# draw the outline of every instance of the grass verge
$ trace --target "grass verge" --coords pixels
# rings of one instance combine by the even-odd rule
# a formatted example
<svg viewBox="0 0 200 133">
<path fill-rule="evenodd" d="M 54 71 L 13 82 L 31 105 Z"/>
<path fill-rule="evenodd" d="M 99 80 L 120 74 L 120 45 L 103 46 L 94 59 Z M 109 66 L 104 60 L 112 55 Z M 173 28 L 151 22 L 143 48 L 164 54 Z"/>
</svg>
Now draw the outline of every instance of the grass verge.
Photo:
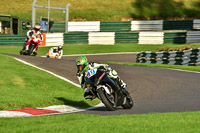
<svg viewBox="0 0 200 133">
<path fill-rule="evenodd" d="M 67 82 L 45 72 L 19 62 L 11 57 L 0 55 L 0 61 L 1 59 L 0 68 L 1 72 L 0 73 L 0 87 L 1 91 L 0 100 L 0 110 L 14 109 L 21 108 L 29 107 L 33 108 L 38 107 L 44 107 L 52 105 L 63 105 L 63 104 L 82 107 L 86 107 L 93 106 L 99 102 L 97 99 L 91 102 L 84 100 L 83 95 L 84 91 L 80 88 L 73 85 Z"/>
<path fill-rule="evenodd" d="M 99 115 L 77 114 L 60 115 L 54 116 L 37 117 L 27 118 L 1 118 L 0 121 L 1 133 L 5 133 L 9 132 L 16 133 L 18 132 L 23 133 L 42 133 L 46 132 L 51 133 L 80 133 L 103 133 L 101 132 L 108 133 L 125 133 L 134 132 L 141 133 L 145 132 L 156 133 L 195 133 L 200 132 L 200 126 L 199 128 L 200 120 L 200 112 L 185 112 L 183 113 L 152 113 L 140 115 L 121 115 L 103 116 Z"/>
</svg>

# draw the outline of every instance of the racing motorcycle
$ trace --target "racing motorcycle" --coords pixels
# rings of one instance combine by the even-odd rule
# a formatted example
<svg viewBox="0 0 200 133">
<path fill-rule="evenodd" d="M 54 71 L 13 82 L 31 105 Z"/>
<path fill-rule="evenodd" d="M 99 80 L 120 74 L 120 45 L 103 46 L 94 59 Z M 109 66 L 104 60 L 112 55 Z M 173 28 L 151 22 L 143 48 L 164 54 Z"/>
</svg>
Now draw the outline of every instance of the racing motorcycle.
<svg viewBox="0 0 200 133">
<path fill-rule="evenodd" d="M 32 41 L 29 46 L 27 51 L 26 49 L 25 51 L 26 45 L 28 43 L 29 39 L 27 38 L 25 38 L 25 41 L 23 45 L 23 49 L 20 51 L 20 55 L 29 55 L 29 56 L 33 54 L 33 56 L 34 56 L 38 55 L 34 52 L 33 51 L 35 48 L 37 44 L 38 38 L 37 37 L 33 35 L 30 39 L 32 40 Z"/>
<path fill-rule="evenodd" d="M 117 109 L 117 107 L 122 107 L 125 109 L 131 109 L 133 106 L 133 100 L 127 90 L 120 87 L 117 82 L 109 77 L 106 70 L 102 68 L 97 68 L 99 69 L 92 69 L 88 71 L 86 77 L 86 81 L 87 87 L 89 87 L 91 93 L 95 96 L 101 100 L 108 109 L 108 110 L 113 111 Z"/>
</svg>

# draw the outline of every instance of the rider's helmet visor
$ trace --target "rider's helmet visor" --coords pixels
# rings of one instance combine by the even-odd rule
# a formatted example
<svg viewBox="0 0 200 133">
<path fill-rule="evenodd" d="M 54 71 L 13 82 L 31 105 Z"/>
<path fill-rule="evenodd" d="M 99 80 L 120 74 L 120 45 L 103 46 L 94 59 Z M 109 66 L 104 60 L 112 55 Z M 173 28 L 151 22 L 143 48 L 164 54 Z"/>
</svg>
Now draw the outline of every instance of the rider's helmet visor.
<svg viewBox="0 0 200 133">
<path fill-rule="evenodd" d="M 78 65 L 79 72 L 80 71 L 82 71 L 85 67 L 85 65 Z"/>
</svg>

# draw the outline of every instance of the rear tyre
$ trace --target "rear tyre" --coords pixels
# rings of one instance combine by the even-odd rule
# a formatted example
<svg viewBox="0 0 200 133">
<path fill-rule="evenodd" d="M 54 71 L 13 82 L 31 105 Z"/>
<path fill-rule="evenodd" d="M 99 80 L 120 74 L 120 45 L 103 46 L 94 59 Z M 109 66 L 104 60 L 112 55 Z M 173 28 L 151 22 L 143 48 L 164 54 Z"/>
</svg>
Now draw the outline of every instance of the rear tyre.
<svg viewBox="0 0 200 133">
<path fill-rule="evenodd" d="M 114 103 L 111 102 L 108 98 L 107 94 L 104 89 L 105 88 L 99 88 L 97 91 L 98 94 L 101 99 L 101 100 L 107 108 L 111 111 L 115 111 Z M 113 98 L 113 100 L 114 100 L 114 99 Z"/>
</svg>

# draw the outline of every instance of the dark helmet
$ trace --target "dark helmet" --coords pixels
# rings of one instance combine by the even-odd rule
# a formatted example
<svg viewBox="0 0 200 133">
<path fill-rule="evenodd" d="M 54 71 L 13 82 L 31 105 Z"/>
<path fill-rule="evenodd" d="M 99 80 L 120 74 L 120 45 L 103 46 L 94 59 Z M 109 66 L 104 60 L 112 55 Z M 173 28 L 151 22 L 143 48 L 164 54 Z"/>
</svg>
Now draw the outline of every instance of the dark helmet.
<svg viewBox="0 0 200 133">
<path fill-rule="evenodd" d="M 60 44 L 58 47 L 58 51 L 62 49 L 62 46 Z"/>
</svg>

